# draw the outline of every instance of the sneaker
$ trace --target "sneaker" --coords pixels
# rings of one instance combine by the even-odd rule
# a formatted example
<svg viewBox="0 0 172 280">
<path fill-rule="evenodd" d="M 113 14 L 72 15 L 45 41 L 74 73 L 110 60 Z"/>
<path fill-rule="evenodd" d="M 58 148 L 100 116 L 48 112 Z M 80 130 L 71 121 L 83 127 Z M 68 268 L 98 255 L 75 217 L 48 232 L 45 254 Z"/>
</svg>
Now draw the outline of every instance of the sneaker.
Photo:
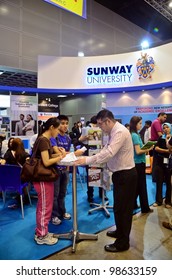
<svg viewBox="0 0 172 280">
<path fill-rule="evenodd" d="M 49 233 L 46 233 L 48 234 L 43 237 L 34 236 L 36 237 L 34 238 L 37 244 L 42 245 L 44 244 L 49 245 L 53 245 L 57 243 L 58 242 L 58 238 L 53 237 L 53 235 Z"/>
<path fill-rule="evenodd" d="M 59 225 L 63 222 L 57 217 L 53 217 L 52 220 L 52 224 L 57 225 Z"/>
<path fill-rule="evenodd" d="M 165 204 L 165 208 L 169 209 L 170 208 L 172 207 L 170 204 Z"/>
<path fill-rule="evenodd" d="M 47 233 L 53 237 L 54 233 L 49 233 L 49 232 Z M 34 238 L 39 238 L 35 232 Z"/>
<path fill-rule="evenodd" d="M 64 213 L 63 218 L 67 220 L 71 219 L 71 215 L 68 213 Z"/>
<path fill-rule="evenodd" d="M 160 203 L 155 202 L 153 205 L 153 207 L 157 207 L 163 205 Z"/>
</svg>

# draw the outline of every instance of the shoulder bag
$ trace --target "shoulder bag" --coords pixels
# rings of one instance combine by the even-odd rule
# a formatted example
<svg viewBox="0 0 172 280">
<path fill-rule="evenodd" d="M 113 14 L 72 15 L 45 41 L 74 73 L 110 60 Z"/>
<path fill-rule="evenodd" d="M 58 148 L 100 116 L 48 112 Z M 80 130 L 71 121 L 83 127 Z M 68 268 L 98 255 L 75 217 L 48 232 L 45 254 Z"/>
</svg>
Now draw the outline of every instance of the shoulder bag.
<svg viewBox="0 0 172 280">
<path fill-rule="evenodd" d="M 40 141 L 40 138 L 38 138 L 37 141 L 36 145 L 35 145 L 33 153 L 30 159 L 27 159 L 22 168 L 21 173 L 21 181 L 24 182 L 47 182 L 56 181 L 58 177 L 58 174 L 56 170 L 53 166 L 45 167 L 43 163 L 41 158 L 36 158 L 36 155 Z"/>
</svg>

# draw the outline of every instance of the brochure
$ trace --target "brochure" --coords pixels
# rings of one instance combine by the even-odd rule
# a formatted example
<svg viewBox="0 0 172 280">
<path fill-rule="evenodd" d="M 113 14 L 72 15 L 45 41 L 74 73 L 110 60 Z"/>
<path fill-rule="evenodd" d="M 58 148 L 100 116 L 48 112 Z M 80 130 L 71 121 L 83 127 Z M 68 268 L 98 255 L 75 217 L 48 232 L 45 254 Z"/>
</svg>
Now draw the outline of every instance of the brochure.
<svg viewBox="0 0 172 280">
<path fill-rule="evenodd" d="M 141 150 L 144 150 L 149 149 L 158 142 L 156 141 L 149 141 L 141 147 Z"/>
<path fill-rule="evenodd" d="M 88 136 L 88 140 L 82 142 L 85 144 L 88 144 L 90 146 L 100 145 L 101 147 L 102 141 L 102 130 L 100 128 L 96 127 L 86 127 L 82 128 L 82 136 L 88 135 L 86 136 Z"/>
</svg>

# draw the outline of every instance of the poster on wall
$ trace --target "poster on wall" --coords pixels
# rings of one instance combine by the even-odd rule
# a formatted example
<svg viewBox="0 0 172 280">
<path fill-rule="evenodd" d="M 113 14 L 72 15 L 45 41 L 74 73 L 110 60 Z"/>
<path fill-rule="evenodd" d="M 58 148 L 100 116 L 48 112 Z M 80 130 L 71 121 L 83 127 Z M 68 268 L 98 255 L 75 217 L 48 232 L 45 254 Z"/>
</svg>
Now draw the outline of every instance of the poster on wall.
<svg viewBox="0 0 172 280">
<path fill-rule="evenodd" d="M 35 134 L 37 133 L 37 96 L 23 95 L 11 95 L 10 103 L 11 105 L 11 136 L 20 136 L 20 138 L 25 137 L 25 138 L 29 138 Z"/>
<path fill-rule="evenodd" d="M 89 186 L 100 187 L 101 185 L 102 178 L 101 177 L 101 169 L 95 168 L 89 168 L 88 171 L 88 184 Z"/>
<path fill-rule="evenodd" d="M 160 112 L 165 112 L 167 115 L 167 122 L 172 123 L 172 104 L 168 104 L 164 105 L 160 104 L 162 105 L 139 106 L 135 106 L 121 107 L 108 107 L 107 109 L 113 112 L 115 119 L 121 119 L 122 123 L 122 124 L 129 123 L 132 116 L 136 115 L 137 116 L 141 116 L 142 118 L 142 122 L 143 126 L 146 120 L 150 120 L 151 121 L 155 120 Z"/>
<path fill-rule="evenodd" d="M 38 121 L 46 122 L 49 118 L 53 117 L 57 117 L 59 115 L 57 113 L 49 112 L 38 112 Z"/>
<path fill-rule="evenodd" d="M 38 120 L 43 122 L 47 121 L 50 117 L 58 117 L 59 113 L 60 115 L 59 101 L 56 96 L 48 95 L 38 95 Z"/>
</svg>

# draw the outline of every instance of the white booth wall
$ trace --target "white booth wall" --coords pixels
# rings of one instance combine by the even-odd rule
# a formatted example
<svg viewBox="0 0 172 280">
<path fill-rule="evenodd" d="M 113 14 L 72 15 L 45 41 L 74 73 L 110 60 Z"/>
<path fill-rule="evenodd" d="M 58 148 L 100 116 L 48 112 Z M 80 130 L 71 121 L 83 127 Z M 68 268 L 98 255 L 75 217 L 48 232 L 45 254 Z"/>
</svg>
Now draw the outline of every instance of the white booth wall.
<svg viewBox="0 0 172 280">
<path fill-rule="evenodd" d="M 129 123 L 130 119 L 133 115 L 138 115 L 142 117 L 143 121 L 142 120 L 143 125 L 146 120 L 150 120 L 153 121 L 157 116 L 160 112 L 165 112 L 169 118 L 166 120 L 172 123 L 172 88 L 168 88 L 164 89 L 158 89 L 147 91 L 141 91 L 121 93 L 107 94 L 106 103 L 108 109 L 112 111 L 116 118 L 119 118 L 123 124 Z"/>
<path fill-rule="evenodd" d="M 150 111 L 146 109 L 138 110 L 138 113 L 144 113 L 145 117 L 154 118 L 158 111 L 167 111 L 170 115 L 172 112 L 172 93 L 171 89 L 172 83 L 172 58 L 171 54 L 172 48 L 172 43 L 168 43 L 151 49 L 123 54 L 105 56 L 85 57 L 63 57 L 39 56 L 38 63 L 38 86 L 41 88 L 62 90 L 63 92 L 76 93 L 82 93 L 84 97 L 62 102 L 61 107 L 61 113 L 73 116 L 71 121 L 76 122 L 81 115 L 83 117 L 91 114 L 94 115 L 103 107 L 107 107 L 113 111 L 115 115 L 122 117 L 122 114 L 127 115 L 127 111 L 129 111 L 127 122 L 132 115 L 136 113 L 134 106 L 153 106 L 158 105 L 159 109 L 154 108 Z M 153 58 L 153 71 L 146 78 L 138 74 L 137 64 L 146 55 L 147 59 Z M 90 69 L 95 72 L 91 75 L 93 83 L 88 83 Z M 102 94 L 105 94 L 107 100 L 102 100 Z M 151 113 L 151 116 L 146 116 L 146 113 Z M 161 104 L 168 105 L 169 109 Z M 102 101 L 104 104 L 102 107 Z"/>
<path fill-rule="evenodd" d="M 153 109 L 152 113 L 146 108 L 155 107 L 157 104 L 157 108 L 160 107 L 160 111 L 164 111 L 168 114 L 172 114 L 172 88 L 168 88 L 164 89 L 160 89 L 128 92 L 119 92 L 99 94 L 92 94 L 88 96 L 83 95 L 83 98 L 76 98 L 69 100 L 63 101 L 60 106 L 62 114 L 70 115 L 70 122 L 71 124 L 77 121 L 82 117 L 84 117 L 86 121 L 90 119 L 90 117 L 94 115 L 103 108 L 105 107 L 113 112 L 116 118 L 120 118 L 123 124 L 129 122 L 130 117 L 135 114 L 143 116 L 143 122 L 148 119 L 153 120 L 159 113 L 158 109 Z M 139 107 L 143 110 L 136 113 L 135 108 Z"/>
</svg>

